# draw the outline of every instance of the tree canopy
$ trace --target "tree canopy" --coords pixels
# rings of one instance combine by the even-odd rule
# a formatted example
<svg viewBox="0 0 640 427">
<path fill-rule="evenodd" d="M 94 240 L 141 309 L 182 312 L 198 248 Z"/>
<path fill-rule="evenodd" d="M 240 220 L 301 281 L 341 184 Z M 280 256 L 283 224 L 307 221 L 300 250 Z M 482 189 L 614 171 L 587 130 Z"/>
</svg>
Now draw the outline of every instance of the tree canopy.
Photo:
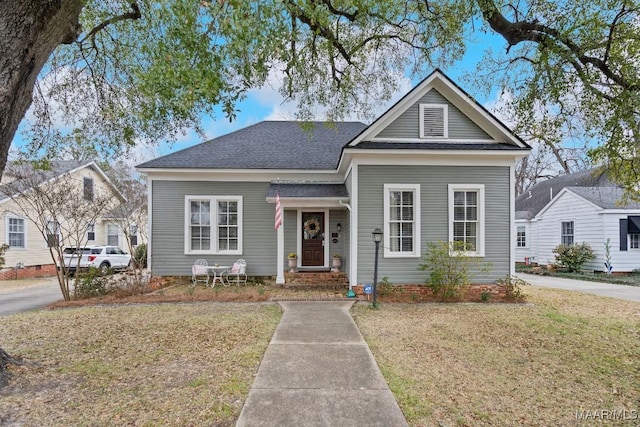
<svg viewBox="0 0 640 427">
<path fill-rule="evenodd" d="M 0 124 L 0 171 L 4 166 L 8 147 L 33 95 L 29 132 L 32 151 L 54 151 L 69 138 L 90 141 L 109 151 L 146 141 L 168 140 L 186 128 L 197 127 L 203 114 L 234 119 L 237 105 L 250 89 L 263 86 L 271 72 L 282 76 L 281 94 L 299 104 L 299 118 L 310 119 L 317 105 L 326 108 L 327 118 L 337 120 L 356 109 L 363 118 L 370 118 L 376 105 L 393 94 L 400 84 L 399 75 L 424 76 L 435 67 L 447 67 L 465 54 L 466 40 L 480 32 L 500 34 L 505 43 L 496 51 L 489 51 L 474 75 L 476 87 L 502 87 L 511 94 L 510 109 L 518 119 L 518 131 L 545 137 L 552 147 L 569 134 L 592 144 L 592 159 L 609 167 L 612 177 L 637 196 L 640 105 L 639 94 L 639 3 L 635 0 L 594 0 L 589 2 L 474 0 L 263 0 L 174 0 L 167 2 L 113 0 L 108 2 L 71 0 L 22 2 L 11 0 L 0 14 L 0 86 L 9 89 L 0 95 L 0 116 L 9 117 Z"/>
</svg>

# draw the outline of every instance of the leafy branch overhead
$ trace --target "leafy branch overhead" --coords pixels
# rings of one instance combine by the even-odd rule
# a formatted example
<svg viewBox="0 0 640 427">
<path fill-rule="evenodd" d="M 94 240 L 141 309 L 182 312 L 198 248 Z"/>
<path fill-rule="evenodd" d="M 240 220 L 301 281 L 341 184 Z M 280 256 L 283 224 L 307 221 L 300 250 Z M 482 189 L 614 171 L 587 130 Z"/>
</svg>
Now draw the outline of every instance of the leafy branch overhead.
<svg viewBox="0 0 640 427">
<path fill-rule="evenodd" d="M 589 2 L 470 0 L 357 0 L 286 0 L 274 2 L 237 0 L 153 2 L 149 0 L 100 2 L 75 0 L 22 2 L 11 0 L 0 14 L 0 87 L 10 88 L 0 95 L 0 116 L 9 118 L 0 125 L 0 171 L 15 132 L 33 100 L 27 133 L 33 153 L 56 153 L 55 147 L 70 138 L 85 138 L 110 153 L 140 142 L 169 141 L 187 129 L 198 128 L 203 116 L 235 118 L 239 102 L 254 88 L 272 84 L 299 107 L 299 118 L 311 119 L 320 106 L 328 119 L 339 119 L 355 111 L 364 119 L 372 118 L 379 103 L 390 99 L 407 75 L 423 77 L 435 67 L 449 67 L 464 56 L 467 42 L 490 34 L 502 39 L 501 49 L 493 53 L 489 48 L 478 70 L 469 70 L 470 86 L 480 91 L 500 87 L 511 94 L 509 109 L 518 120 L 517 131 L 524 134 L 544 134 L 552 145 L 569 136 L 592 147 L 592 160 L 611 166 L 612 176 L 631 190 L 640 173 L 634 162 L 639 145 L 639 5 L 637 0 L 596 0 Z"/>
</svg>

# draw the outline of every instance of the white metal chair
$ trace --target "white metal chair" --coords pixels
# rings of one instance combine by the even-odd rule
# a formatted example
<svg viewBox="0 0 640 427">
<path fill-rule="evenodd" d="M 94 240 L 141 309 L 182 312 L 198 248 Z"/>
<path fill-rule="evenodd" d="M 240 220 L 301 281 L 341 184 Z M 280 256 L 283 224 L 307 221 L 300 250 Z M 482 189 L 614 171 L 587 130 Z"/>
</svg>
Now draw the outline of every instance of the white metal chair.
<svg viewBox="0 0 640 427">
<path fill-rule="evenodd" d="M 226 273 L 225 278 L 226 283 L 231 284 L 235 284 L 239 287 L 242 282 L 245 286 L 247 282 L 246 267 L 247 265 L 245 259 L 238 259 L 233 265 L 231 269 Z"/>
<path fill-rule="evenodd" d="M 203 282 L 208 286 L 209 279 L 209 275 L 208 262 L 204 259 L 197 259 L 192 266 L 192 282 L 194 287 L 197 282 Z"/>
</svg>

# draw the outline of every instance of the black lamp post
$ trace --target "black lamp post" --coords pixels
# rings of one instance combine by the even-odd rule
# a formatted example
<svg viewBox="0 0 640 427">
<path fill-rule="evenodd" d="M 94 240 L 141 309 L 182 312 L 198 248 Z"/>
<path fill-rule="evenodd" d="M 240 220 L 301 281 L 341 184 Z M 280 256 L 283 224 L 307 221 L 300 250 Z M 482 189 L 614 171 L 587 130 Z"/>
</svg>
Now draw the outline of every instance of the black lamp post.
<svg viewBox="0 0 640 427">
<path fill-rule="evenodd" d="M 383 234 L 382 230 L 377 226 L 372 232 L 373 240 L 375 244 L 374 272 L 373 295 L 373 307 L 377 307 L 377 283 L 378 269 L 378 265 L 379 245 L 382 239 Z"/>
</svg>

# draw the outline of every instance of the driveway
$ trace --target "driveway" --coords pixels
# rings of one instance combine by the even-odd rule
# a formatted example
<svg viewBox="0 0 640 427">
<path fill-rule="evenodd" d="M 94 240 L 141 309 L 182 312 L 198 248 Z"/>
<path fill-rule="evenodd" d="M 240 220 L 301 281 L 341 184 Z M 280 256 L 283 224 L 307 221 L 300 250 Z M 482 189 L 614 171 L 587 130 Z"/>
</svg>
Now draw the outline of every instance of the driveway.
<svg viewBox="0 0 640 427">
<path fill-rule="evenodd" d="M 544 287 L 570 290 L 575 291 L 603 296 L 616 298 L 626 300 L 640 302 L 640 287 L 605 283 L 561 278 L 522 273 L 517 273 L 516 275 L 529 283 L 533 285 Z"/>
<path fill-rule="evenodd" d="M 0 316 L 3 316 L 39 308 L 62 299 L 62 294 L 55 278 L 52 278 L 44 283 L 25 286 L 9 289 L 4 289 L 0 290 Z"/>
</svg>

